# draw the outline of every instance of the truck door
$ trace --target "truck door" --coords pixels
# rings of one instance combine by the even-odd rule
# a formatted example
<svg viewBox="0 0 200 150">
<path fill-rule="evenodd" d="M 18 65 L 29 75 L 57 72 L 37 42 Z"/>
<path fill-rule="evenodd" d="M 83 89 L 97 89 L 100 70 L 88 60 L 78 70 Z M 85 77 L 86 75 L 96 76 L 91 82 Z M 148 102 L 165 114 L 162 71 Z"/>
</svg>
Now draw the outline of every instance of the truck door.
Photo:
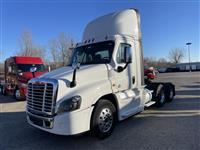
<svg viewBox="0 0 200 150">
<path fill-rule="evenodd" d="M 6 63 L 6 85 L 9 86 L 11 87 L 9 88 L 14 88 L 14 87 L 16 83 L 16 76 L 15 65 L 12 61 L 12 63 Z"/>
<path fill-rule="evenodd" d="M 135 51 L 133 45 L 135 44 L 132 44 L 120 43 L 116 54 L 116 60 L 117 66 L 122 66 L 123 68 L 126 64 L 125 61 L 126 51 L 129 49 L 131 49 L 132 55 L 132 63 L 128 64 L 128 66 L 121 72 L 119 72 L 115 71 L 115 82 L 118 90 L 117 95 L 119 102 L 120 113 L 122 117 L 127 117 L 139 111 L 139 107 L 141 103 L 140 97 L 140 93 L 137 87 L 136 77 L 136 60 Z"/>
</svg>

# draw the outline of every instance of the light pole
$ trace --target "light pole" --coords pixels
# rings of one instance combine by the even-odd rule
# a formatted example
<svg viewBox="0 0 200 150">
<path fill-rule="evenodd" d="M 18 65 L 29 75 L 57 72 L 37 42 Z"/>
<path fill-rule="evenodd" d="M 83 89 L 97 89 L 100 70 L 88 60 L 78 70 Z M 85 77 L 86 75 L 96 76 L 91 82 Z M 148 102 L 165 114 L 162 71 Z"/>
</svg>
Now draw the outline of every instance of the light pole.
<svg viewBox="0 0 200 150">
<path fill-rule="evenodd" d="M 191 68 L 190 55 L 190 45 L 193 44 L 189 42 L 185 44 L 188 46 L 188 51 L 189 63 L 189 69 L 191 73 Z"/>
</svg>

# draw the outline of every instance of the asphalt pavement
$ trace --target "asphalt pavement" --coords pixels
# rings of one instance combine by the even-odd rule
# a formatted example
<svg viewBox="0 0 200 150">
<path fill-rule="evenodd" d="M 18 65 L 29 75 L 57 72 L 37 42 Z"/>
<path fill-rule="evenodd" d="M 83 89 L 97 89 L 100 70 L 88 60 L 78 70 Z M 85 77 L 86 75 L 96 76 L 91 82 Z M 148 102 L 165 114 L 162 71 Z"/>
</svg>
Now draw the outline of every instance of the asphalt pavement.
<svg viewBox="0 0 200 150">
<path fill-rule="evenodd" d="M 18 102 L 10 96 L 4 96 L 0 95 L 0 150 L 46 150 L 87 149 L 97 150 L 101 149 L 140 150 L 200 150 L 200 72 L 188 72 L 186 73 L 169 73 L 159 74 L 157 81 L 173 82 L 176 86 L 176 95 L 174 100 L 170 103 L 166 103 L 164 107 L 160 108 L 151 107 L 146 109 L 145 111 L 137 115 L 131 117 L 117 124 L 112 136 L 104 140 L 100 140 L 87 133 L 75 136 L 59 136 L 42 131 L 32 127 L 26 122 L 25 105 L 25 101 L 20 101 Z"/>
</svg>

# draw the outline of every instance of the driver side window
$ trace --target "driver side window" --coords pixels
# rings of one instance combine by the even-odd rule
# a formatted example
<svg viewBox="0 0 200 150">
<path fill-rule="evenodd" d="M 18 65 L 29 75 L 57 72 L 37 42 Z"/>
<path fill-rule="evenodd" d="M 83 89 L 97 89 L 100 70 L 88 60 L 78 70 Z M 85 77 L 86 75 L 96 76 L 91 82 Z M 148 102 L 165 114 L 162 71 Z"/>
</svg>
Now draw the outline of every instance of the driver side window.
<svg viewBox="0 0 200 150">
<path fill-rule="evenodd" d="M 117 56 L 116 61 L 117 59 L 117 63 L 122 64 L 120 63 L 125 63 L 126 62 L 125 58 L 126 60 L 126 50 L 131 47 L 129 44 L 121 43 L 118 49 Z"/>
</svg>

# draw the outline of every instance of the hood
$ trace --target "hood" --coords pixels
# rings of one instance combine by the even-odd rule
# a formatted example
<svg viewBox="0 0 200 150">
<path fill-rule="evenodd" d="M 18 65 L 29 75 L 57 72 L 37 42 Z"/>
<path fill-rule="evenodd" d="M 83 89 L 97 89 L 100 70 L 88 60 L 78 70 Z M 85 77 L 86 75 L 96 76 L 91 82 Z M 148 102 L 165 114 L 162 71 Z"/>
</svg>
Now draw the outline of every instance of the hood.
<svg viewBox="0 0 200 150">
<path fill-rule="evenodd" d="M 33 76 L 31 72 L 23 72 L 23 73 L 21 77 L 25 79 L 29 80 L 33 78 Z M 45 73 L 46 72 L 35 72 L 35 77 L 41 76 L 41 75 Z"/>
<path fill-rule="evenodd" d="M 92 82 L 94 82 L 94 80 L 99 80 L 99 78 L 108 78 L 107 67 L 105 64 L 97 64 L 93 65 L 86 65 L 80 66 L 80 69 L 77 69 L 76 75 L 76 79 L 78 85 L 80 83 L 82 84 Z M 64 82 L 68 83 L 72 81 L 73 73 L 74 69 L 70 66 L 66 66 L 52 71 L 41 76 L 38 78 L 50 78 L 64 81 Z"/>
<path fill-rule="evenodd" d="M 97 64 L 93 65 L 82 65 L 81 64 L 80 69 L 77 70 L 76 75 L 76 86 L 72 88 L 70 88 L 70 84 L 72 80 L 73 74 L 74 69 L 70 66 L 63 67 L 58 69 L 54 70 L 34 79 L 36 82 L 38 78 L 42 80 L 41 81 L 46 79 L 48 83 L 48 79 L 53 79 L 58 81 L 57 100 L 62 100 L 73 95 L 81 94 L 84 98 L 85 93 L 87 93 L 93 91 L 101 91 L 99 92 L 100 94 L 103 90 L 105 94 L 108 90 L 110 90 L 108 93 L 112 90 L 111 89 L 108 71 L 108 65 L 102 64 Z"/>
</svg>

